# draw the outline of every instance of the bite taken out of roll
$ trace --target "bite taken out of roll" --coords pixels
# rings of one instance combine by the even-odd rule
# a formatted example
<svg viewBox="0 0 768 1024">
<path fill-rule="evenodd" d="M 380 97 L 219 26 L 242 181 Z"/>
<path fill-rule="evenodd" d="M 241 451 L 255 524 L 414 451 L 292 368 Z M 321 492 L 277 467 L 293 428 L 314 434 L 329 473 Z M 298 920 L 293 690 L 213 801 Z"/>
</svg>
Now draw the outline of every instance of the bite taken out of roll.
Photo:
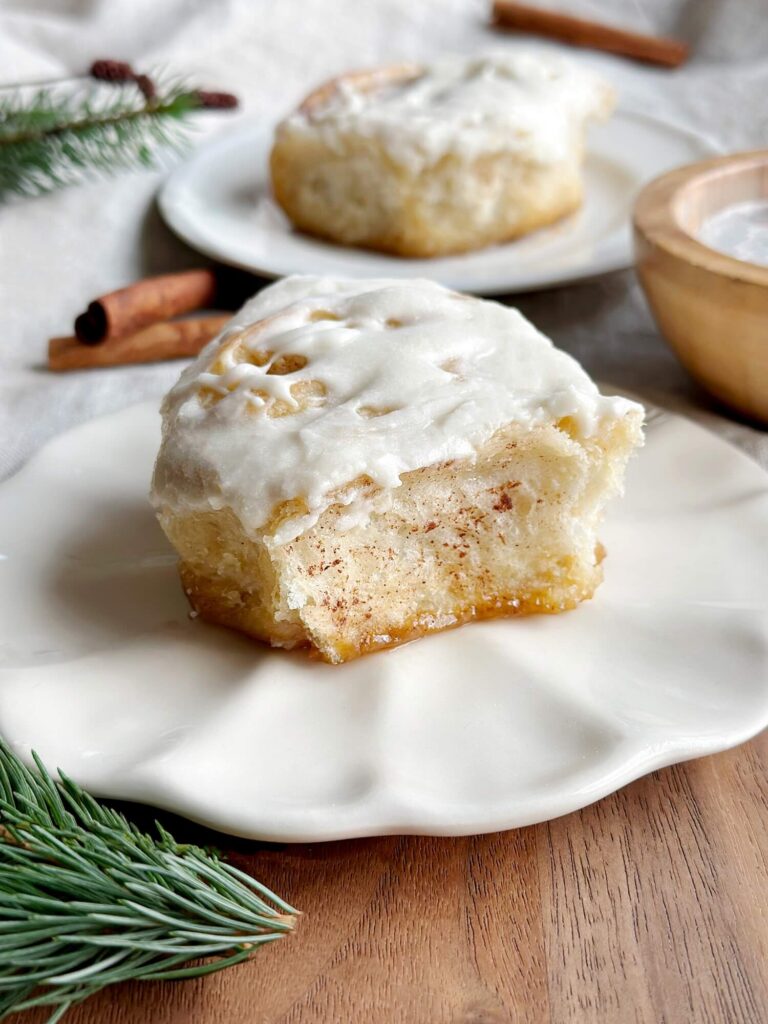
<svg viewBox="0 0 768 1024">
<path fill-rule="evenodd" d="M 248 303 L 182 376 L 163 403 L 163 436 L 151 493 L 162 526 L 180 555 L 181 580 L 192 605 L 205 619 L 236 628 L 278 648 L 310 648 L 335 663 L 474 619 L 566 610 L 591 597 L 603 576 L 598 531 L 607 501 L 621 491 L 626 461 L 642 440 L 643 408 L 625 398 L 605 397 L 573 358 L 558 350 L 515 309 L 463 295 L 425 280 L 351 280 L 293 276 L 268 287 Z"/>
</svg>

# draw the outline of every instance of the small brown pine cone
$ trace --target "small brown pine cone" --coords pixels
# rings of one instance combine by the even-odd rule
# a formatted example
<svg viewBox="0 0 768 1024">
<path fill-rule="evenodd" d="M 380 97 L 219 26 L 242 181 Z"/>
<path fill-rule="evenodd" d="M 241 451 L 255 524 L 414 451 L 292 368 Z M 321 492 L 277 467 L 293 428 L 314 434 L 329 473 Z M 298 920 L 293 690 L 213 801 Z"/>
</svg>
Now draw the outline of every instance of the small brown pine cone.
<svg viewBox="0 0 768 1024">
<path fill-rule="evenodd" d="M 138 74 L 133 78 L 136 84 L 146 99 L 151 100 L 156 97 L 156 88 L 153 82 L 149 76 L 145 74 Z"/>
<path fill-rule="evenodd" d="M 239 102 L 236 96 L 225 92 L 218 92 L 199 90 L 194 94 L 201 108 L 206 109 L 232 109 L 238 107 Z"/>
<path fill-rule="evenodd" d="M 90 69 L 90 76 L 96 80 L 115 83 L 128 82 L 134 80 L 136 76 L 130 64 L 114 60 L 103 59 L 94 61 Z"/>
</svg>

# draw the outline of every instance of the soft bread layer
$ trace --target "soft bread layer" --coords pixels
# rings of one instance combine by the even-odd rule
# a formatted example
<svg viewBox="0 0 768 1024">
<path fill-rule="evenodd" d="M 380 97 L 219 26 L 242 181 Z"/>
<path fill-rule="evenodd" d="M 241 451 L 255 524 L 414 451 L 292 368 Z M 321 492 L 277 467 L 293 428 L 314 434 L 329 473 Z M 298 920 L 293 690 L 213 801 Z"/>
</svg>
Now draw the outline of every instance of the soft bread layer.
<svg viewBox="0 0 768 1024">
<path fill-rule="evenodd" d="M 511 425 L 498 432 L 479 451 L 475 460 L 461 459 L 405 473 L 400 487 L 386 494 L 362 480 L 354 501 L 372 503 L 373 510 L 367 523 L 345 528 L 352 505 L 331 504 L 312 528 L 287 544 L 275 544 L 271 537 L 281 518 L 293 511 L 290 507 L 277 509 L 273 523 L 249 536 L 232 510 L 198 511 L 160 507 L 160 522 L 182 558 L 182 580 L 193 607 L 208 620 L 238 629 L 277 647 L 312 647 L 327 661 L 336 663 L 473 619 L 568 610 L 592 595 L 601 578 L 597 530 L 606 502 L 619 491 L 627 458 L 641 438 L 641 412 L 630 413 L 585 440 L 570 435 L 568 422 L 529 429 Z"/>
<path fill-rule="evenodd" d="M 341 243 L 392 252 L 407 257 L 432 257 L 465 251 L 508 240 L 557 221 L 581 206 L 580 147 L 575 148 L 570 158 L 547 166 L 531 162 L 514 153 L 487 154 L 469 161 L 460 156 L 446 155 L 432 167 L 417 173 L 392 161 L 380 144 L 362 137 L 344 136 L 331 147 L 321 137 L 313 138 L 285 131 L 279 134 L 271 155 L 271 175 L 275 198 L 296 226 L 309 233 Z"/>
</svg>

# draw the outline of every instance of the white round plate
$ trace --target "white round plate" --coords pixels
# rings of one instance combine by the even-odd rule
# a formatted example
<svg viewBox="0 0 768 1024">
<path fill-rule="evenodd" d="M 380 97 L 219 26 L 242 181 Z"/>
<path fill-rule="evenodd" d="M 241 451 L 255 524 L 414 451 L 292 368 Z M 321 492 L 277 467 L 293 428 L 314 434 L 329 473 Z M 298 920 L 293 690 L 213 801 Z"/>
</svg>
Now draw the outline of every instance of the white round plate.
<svg viewBox="0 0 768 1024">
<path fill-rule="evenodd" d="M 267 163 L 274 130 L 269 124 L 251 125 L 205 146 L 170 176 L 159 195 L 159 207 L 167 223 L 186 242 L 215 259 L 267 276 L 307 273 L 357 277 L 428 277 L 454 289 L 489 295 L 536 289 L 586 278 L 632 265 L 629 221 L 632 204 L 641 187 L 660 173 L 712 154 L 711 144 L 695 134 L 642 114 L 619 109 L 610 120 L 590 130 L 585 167 L 585 201 L 582 210 L 558 224 L 518 240 L 472 253 L 437 259 L 407 259 L 326 243 L 294 230 L 269 195 Z"/>
<path fill-rule="evenodd" d="M 655 768 L 738 744 L 768 723 L 768 475 L 716 436 L 674 415 L 654 414 L 649 424 L 647 446 L 632 463 L 626 498 L 614 507 L 603 536 L 608 550 L 605 581 L 594 600 L 567 614 L 470 625 L 336 667 L 263 647 L 232 632 L 191 620 L 176 576 L 175 559 L 148 506 L 146 491 L 160 432 L 154 407 L 144 404 L 77 428 L 48 445 L 14 478 L 0 486 L 0 651 L 0 731 L 25 757 L 32 748 L 98 794 L 159 805 L 228 832 L 271 840 L 310 841 L 388 833 L 467 834 L 527 825 L 580 808 Z"/>
</svg>

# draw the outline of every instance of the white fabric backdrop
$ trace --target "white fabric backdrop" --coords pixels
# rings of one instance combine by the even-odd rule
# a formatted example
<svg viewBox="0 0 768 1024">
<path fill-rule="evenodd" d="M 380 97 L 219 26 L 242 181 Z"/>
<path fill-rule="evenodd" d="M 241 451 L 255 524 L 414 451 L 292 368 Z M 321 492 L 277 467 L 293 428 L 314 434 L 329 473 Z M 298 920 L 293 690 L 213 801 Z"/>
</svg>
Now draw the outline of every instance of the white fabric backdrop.
<svg viewBox="0 0 768 1024">
<path fill-rule="evenodd" d="M 235 91 L 243 101 L 242 117 L 276 119 L 320 79 L 349 67 L 520 43 L 486 27 L 490 0 L 0 0 L 0 75 L 6 81 L 31 80 L 81 71 L 96 57 L 126 58 L 145 71 L 159 64 L 194 77 L 203 85 Z M 169 271 L 205 262 L 170 234 L 152 204 L 160 175 L 137 173 L 31 200 L 15 201 L 0 207 L 0 476 L 13 471 L 47 438 L 73 424 L 142 399 L 159 398 L 179 373 L 179 363 L 52 376 L 42 369 L 48 336 L 69 332 L 73 318 L 92 297 L 148 274 Z M 560 6 L 581 9 L 641 30 L 674 32 L 694 44 L 694 60 L 677 72 L 660 71 L 577 50 L 576 55 L 601 66 L 621 90 L 666 116 L 708 134 L 729 150 L 768 146 L 768 0 L 585 0 L 579 5 L 560 0 Z M 663 404 L 680 406 L 723 433 L 768 467 L 768 434 L 716 415 L 659 338 L 633 276 L 629 272 L 514 300 L 537 325 L 578 358 L 595 377 L 633 388 Z M 221 117 L 213 130 L 231 129 L 234 119 Z"/>
</svg>

